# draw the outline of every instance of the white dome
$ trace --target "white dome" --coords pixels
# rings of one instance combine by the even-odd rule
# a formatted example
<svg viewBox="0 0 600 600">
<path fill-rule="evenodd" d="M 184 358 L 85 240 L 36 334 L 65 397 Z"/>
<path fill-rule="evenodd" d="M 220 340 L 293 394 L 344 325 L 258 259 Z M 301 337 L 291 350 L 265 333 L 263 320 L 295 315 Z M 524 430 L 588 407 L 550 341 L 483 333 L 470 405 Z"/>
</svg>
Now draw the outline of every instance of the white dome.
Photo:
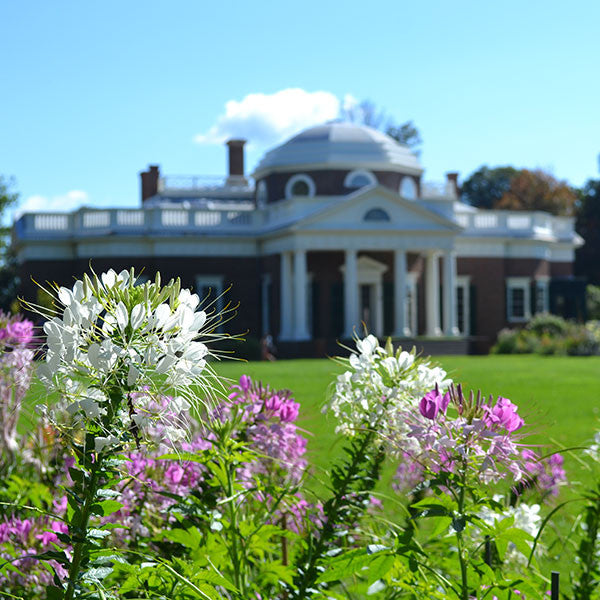
<svg viewBox="0 0 600 600">
<path fill-rule="evenodd" d="M 410 174 L 420 174 L 423 170 L 414 154 L 405 146 L 400 144 L 386 134 L 366 126 L 343 122 L 333 122 L 307 129 L 267 153 L 258 164 L 253 174 L 256 179 L 269 172 L 274 171 L 298 170 L 299 166 L 305 169 L 329 169 L 333 168 L 348 169 L 360 168 L 375 170 L 395 171 Z"/>
</svg>

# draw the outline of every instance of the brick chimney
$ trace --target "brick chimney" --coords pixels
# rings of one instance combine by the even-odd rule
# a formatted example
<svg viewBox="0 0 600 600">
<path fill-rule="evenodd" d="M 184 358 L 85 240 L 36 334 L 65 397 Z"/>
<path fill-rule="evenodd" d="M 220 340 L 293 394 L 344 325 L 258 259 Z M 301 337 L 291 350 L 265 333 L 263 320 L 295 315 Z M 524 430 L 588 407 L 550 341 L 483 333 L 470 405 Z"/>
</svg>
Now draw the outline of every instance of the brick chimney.
<svg viewBox="0 0 600 600">
<path fill-rule="evenodd" d="M 447 182 L 447 189 L 455 191 L 456 198 L 460 198 L 461 192 L 458 182 L 459 172 L 446 172 Z"/>
<path fill-rule="evenodd" d="M 226 142 L 228 148 L 229 160 L 228 175 L 226 183 L 228 185 L 246 186 L 248 182 L 244 175 L 244 146 L 247 140 L 241 139 L 232 139 Z"/>
<path fill-rule="evenodd" d="M 142 203 L 146 200 L 158 194 L 158 189 L 160 174 L 158 165 L 150 165 L 148 170 L 140 173 L 141 181 L 141 195 Z"/>
</svg>

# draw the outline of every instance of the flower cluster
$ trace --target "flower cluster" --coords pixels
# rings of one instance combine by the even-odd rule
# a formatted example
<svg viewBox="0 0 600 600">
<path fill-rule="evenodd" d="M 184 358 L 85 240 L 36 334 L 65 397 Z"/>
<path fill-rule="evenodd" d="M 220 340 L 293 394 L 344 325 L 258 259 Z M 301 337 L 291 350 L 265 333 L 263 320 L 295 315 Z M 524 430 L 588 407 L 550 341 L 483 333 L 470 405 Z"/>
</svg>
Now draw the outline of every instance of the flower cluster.
<svg viewBox="0 0 600 600">
<path fill-rule="evenodd" d="M 443 391 L 452 383 L 444 370 L 411 353 L 399 349 L 394 351 L 390 340 L 384 349 L 375 337 L 370 335 L 363 339 L 356 340 L 356 350 L 344 364 L 350 368 L 337 377 L 334 393 L 324 410 L 332 413 L 338 421 L 336 432 L 351 436 L 361 429 L 367 428 L 377 430 L 379 434 L 379 441 L 386 444 L 390 451 L 399 453 L 412 442 L 409 437 L 410 429 L 407 423 L 407 415 L 413 413 L 419 399 L 436 386 Z"/>
<path fill-rule="evenodd" d="M 158 273 L 155 281 L 137 284 L 133 271 L 117 273 L 111 270 L 99 277 L 95 275 L 76 282 L 72 289 L 61 287 L 56 291 L 56 301 L 59 311 L 43 326 L 47 339 L 46 363 L 38 368 L 38 375 L 50 390 L 57 390 L 63 399 L 63 407 L 76 421 L 88 418 L 100 422 L 109 404 L 109 390 L 115 388 L 132 391 L 144 389 L 158 399 L 173 390 L 189 399 L 196 397 L 188 388 L 192 384 L 209 394 L 208 379 L 212 374 L 206 362 L 209 351 L 205 342 L 211 331 L 211 319 L 205 311 L 199 309 L 199 296 L 181 288 L 178 279 L 162 287 Z M 147 410 L 138 411 L 130 401 L 128 409 L 120 415 L 127 429 L 146 423 Z M 99 440 L 100 449 L 116 441 L 106 431 L 106 437 Z"/>
<path fill-rule="evenodd" d="M 260 382 L 254 383 L 248 376 L 242 375 L 238 384 L 233 386 L 228 402 L 220 408 L 219 413 L 223 419 L 234 408 L 239 411 L 244 429 L 244 435 L 251 447 L 257 454 L 257 458 L 243 468 L 244 477 L 248 479 L 259 474 L 277 476 L 282 482 L 299 483 L 306 467 L 306 461 L 303 457 L 306 451 L 307 440 L 298 433 L 298 428 L 295 422 L 299 413 L 299 404 L 293 399 L 289 390 L 273 390 L 268 386 L 263 386 Z"/>
<path fill-rule="evenodd" d="M 525 476 L 524 483 L 527 488 L 535 487 L 544 495 L 557 496 L 559 492 L 559 488 L 566 480 L 566 473 L 563 466 L 564 462 L 563 456 L 559 454 L 554 454 L 542 460 L 533 450 L 527 448 L 522 450 L 521 454 Z"/>
<path fill-rule="evenodd" d="M 0 345 L 4 346 L 23 347 L 30 345 L 34 336 L 34 327 L 32 322 L 19 315 L 8 315 L 0 310 Z"/>
<path fill-rule="evenodd" d="M 22 403 L 31 382 L 34 354 L 28 346 L 33 338 L 33 323 L 18 316 L 8 316 L 0 311 L 0 471 L 4 470 L 13 459 L 19 448 L 17 425 L 21 413 Z"/>
<path fill-rule="evenodd" d="M 4 574 L 0 574 L 0 587 L 6 589 L 8 585 L 13 589 L 20 587 L 30 592 L 41 592 L 52 583 L 53 577 L 52 572 L 44 567 L 35 556 L 42 552 L 54 549 L 53 544 L 59 540 L 57 534 L 67 533 L 68 529 L 66 523 L 60 518 L 65 515 L 67 507 L 67 496 L 63 497 L 53 502 L 53 518 L 47 516 L 31 518 L 21 518 L 14 515 L 5 517 L 0 522 L 0 562 L 8 561 L 15 569 L 5 570 Z M 63 566 L 54 560 L 49 562 L 59 576 L 64 577 L 66 572 Z"/>
<path fill-rule="evenodd" d="M 511 473 L 515 481 L 519 481 L 524 474 L 523 462 L 520 455 L 515 434 L 524 424 L 523 419 L 519 416 L 516 405 L 506 398 L 498 397 L 496 401 L 491 396 L 486 400 L 479 392 L 476 397 L 472 392 L 466 398 L 460 386 L 452 386 L 445 395 L 437 388 L 427 393 L 419 403 L 420 414 L 413 417 L 409 436 L 417 442 L 419 448 L 411 454 L 413 458 L 435 472 L 443 471 L 452 472 L 466 468 L 482 482 L 495 481 L 503 477 L 506 471 Z"/>
</svg>

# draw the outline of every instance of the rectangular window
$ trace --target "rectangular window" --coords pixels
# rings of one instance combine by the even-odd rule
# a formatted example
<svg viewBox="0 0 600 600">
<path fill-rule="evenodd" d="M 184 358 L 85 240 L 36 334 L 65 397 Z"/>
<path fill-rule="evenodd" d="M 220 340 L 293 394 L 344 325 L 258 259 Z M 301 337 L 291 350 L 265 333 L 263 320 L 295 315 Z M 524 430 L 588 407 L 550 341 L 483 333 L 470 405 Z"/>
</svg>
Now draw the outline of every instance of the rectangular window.
<svg viewBox="0 0 600 600">
<path fill-rule="evenodd" d="M 223 276 L 215 275 L 196 275 L 196 292 L 200 298 L 201 308 L 205 310 L 209 319 L 219 317 L 222 313 L 224 307 L 223 288 Z M 221 322 L 215 329 L 216 332 L 223 332 L 223 326 Z"/>
<path fill-rule="evenodd" d="M 549 282 L 548 278 L 538 278 L 535 282 L 535 312 L 540 313 L 549 312 Z"/>
<path fill-rule="evenodd" d="M 507 278 L 507 320 L 513 322 L 524 322 L 530 319 L 531 315 L 530 304 L 530 279 L 525 277 L 516 277 L 512 278 Z"/>
</svg>

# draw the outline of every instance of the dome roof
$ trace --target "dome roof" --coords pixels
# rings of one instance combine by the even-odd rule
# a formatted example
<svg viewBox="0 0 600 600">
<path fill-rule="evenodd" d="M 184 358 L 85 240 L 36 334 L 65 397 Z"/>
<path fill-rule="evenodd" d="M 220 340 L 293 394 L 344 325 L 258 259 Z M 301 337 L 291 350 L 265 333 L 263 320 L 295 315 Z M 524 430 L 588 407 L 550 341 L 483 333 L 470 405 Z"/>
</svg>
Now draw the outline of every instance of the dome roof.
<svg viewBox="0 0 600 600">
<path fill-rule="evenodd" d="M 332 122 L 306 129 L 283 144 L 268 152 L 258 164 L 253 174 L 255 178 L 262 176 L 271 171 L 285 171 L 291 168 L 296 171 L 299 167 L 315 169 L 340 168 L 359 168 L 376 170 L 397 171 L 412 174 L 420 174 L 423 170 L 414 154 L 406 147 L 384 133 L 363 125 L 344 122 Z"/>
</svg>

